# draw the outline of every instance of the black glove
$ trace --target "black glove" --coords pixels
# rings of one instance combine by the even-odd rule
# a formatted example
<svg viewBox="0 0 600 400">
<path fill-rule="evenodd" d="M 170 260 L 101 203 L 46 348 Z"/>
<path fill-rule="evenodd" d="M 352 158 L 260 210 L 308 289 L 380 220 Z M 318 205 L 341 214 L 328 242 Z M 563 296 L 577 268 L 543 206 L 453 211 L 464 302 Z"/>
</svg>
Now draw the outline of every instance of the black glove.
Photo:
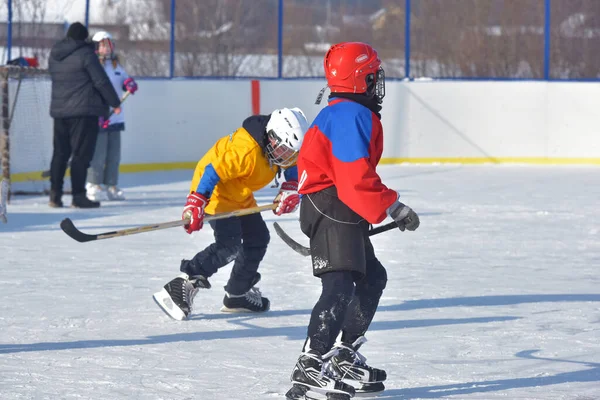
<svg viewBox="0 0 600 400">
<path fill-rule="evenodd" d="M 398 227 L 401 231 L 405 231 L 406 228 L 410 231 L 414 231 L 420 226 L 420 221 L 418 216 L 416 212 L 406 205 L 398 201 L 396 201 L 389 209 L 389 214 L 397 223 Z"/>
</svg>

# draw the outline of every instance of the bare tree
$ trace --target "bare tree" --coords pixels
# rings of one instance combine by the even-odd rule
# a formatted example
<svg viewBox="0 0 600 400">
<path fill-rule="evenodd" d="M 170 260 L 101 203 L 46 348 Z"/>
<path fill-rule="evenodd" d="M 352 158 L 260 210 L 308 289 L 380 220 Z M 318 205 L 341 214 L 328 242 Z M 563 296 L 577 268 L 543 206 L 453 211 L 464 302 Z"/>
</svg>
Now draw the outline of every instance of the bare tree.
<svg viewBox="0 0 600 400">
<path fill-rule="evenodd" d="M 176 41 L 176 75 L 189 76 L 232 76 L 239 75 L 242 65 L 246 62 L 249 55 L 264 53 L 273 37 L 276 37 L 277 27 L 274 19 L 276 8 L 273 0 L 256 0 L 252 2 L 240 0 L 206 0 L 199 2 L 192 0 L 179 0 L 177 4 L 175 37 Z"/>
<path fill-rule="evenodd" d="M 12 48 L 17 50 L 13 52 L 12 57 L 19 56 L 34 56 L 38 58 L 41 65 L 43 66 L 47 63 L 47 59 L 50 47 L 64 34 L 64 28 L 62 23 L 54 23 L 48 20 L 48 13 L 50 6 L 46 0 L 21 0 L 12 2 L 13 24 L 12 33 L 13 37 Z M 55 6 L 54 12 L 63 15 L 73 4 L 74 0 L 66 0 Z M 8 0 L 1 2 L 1 11 L 8 13 Z"/>
<path fill-rule="evenodd" d="M 114 36 L 118 56 L 120 61 L 130 74 L 140 76 L 167 76 L 169 72 L 169 39 L 170 35 L 169 16 L 169 8 L 164 7 L 165 0 L 122 0 L 118 1 L 112 0 L 103 0 L 101 7 L 102 20 L 104 24 L 100 26 L 92 26 L 90 31 L 107 30 Z M 113 25 L 113 32 L 109 27 Z M 114 29 L 118 27 L 124 29 Z"/>
<path fill-rule="evenodd" d="M 544 70 L 544 0 L 429 0 L 412 2 L 411 28 L 411 76 L 416 77 L 505 77 L 542 78 Z M 177 0 L 175 20 L 175 76 L 234 76 L 242 74 L 257 76 L 274 76 L 277 69 L 278 0 Z M 387 76 L 404 77 L 404 37 L 406 13 L 404 0 L 285 0 L 284 5 L 283 48 L 285 76 L 319 76 L 323 74 L 322 57 L 331 44 L 342 41 L 357 40 L 370 43 L 377 49 L 385 63 Z M 126 37 L 118 37 L 117 48 L 128 70 L 137 75 L 167 75 L 169 71 L 170 20 L 171 0 L 103 0 L 102 10 L 105 22 L 129 28 Z M 552 2 L 551 57 L 551 76 L 559 78 L 600 78 L 600 0 L 561 0 Z M 32 21 L 42 21 L 45 17 L 47 0 L 17 0 L 17 15 L 33 15 Z M 43 38 L 49 35 L 38 27 L 34 37 Z"/>
<path fill-rule="evenodd" d="M 600 78 L 600 2 L 593 0 L 562 0 L 552 2 L 551 16 L 552 14 L 550 73 L 551 77 L 563 79 Z"/>
</svg>

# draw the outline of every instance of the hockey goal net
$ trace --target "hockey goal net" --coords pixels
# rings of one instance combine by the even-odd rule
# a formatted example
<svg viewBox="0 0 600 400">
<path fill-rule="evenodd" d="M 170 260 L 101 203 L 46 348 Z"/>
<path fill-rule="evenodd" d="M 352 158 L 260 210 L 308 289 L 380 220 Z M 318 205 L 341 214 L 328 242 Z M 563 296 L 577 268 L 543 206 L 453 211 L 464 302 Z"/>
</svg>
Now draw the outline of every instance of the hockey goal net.
<svg viewBox="0 0 600 400">
<path fill-rule="evenodd" d="M 50 76 L 47 70 L 29 67 L 13 66 L 0 66 L 1 129 L 0 134 L 0 176 L 11 181 L 11 194 L 43 193 L 49 190 L 49 181 L 43 172 L 49 170 L 53 147 L 53 121 L 49 114 L 51 91 L 51 83 Z"/>
</svg>

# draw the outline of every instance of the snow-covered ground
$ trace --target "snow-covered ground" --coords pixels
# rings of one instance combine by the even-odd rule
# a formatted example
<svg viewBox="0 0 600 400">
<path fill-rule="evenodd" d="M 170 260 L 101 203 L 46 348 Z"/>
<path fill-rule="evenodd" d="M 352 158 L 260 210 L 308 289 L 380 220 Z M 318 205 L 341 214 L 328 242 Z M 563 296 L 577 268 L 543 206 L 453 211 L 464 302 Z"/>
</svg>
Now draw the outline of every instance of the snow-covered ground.
<svg viewBox="0 0 600 400">
<path fill-rule="evenodd" d="M 363 351 L 369 363 L 388 370 L 387 389 L 380 399 L 504 399 L 585 400 L 600 398 L 600 167 L 450 166 L 387 166 L 379 168 L 386 184 L 402 191 L 404 201 L 421 214 L 421 228 L 415 233 L 388 232 L 372 238 L 377 252 L 388 271 L 389 281 Z M 180 228 L 79 244 L 60 231 L 59 222 L 69 216 L 85 232 L 100 232 L 180 218 L 191 171 L 172 172 L 124 175 L 122 179 L 129 200 L 122 203 L 105 203 L 100 210 L 49 209 L 43 197 L 16 197 L 8 207 L 8 224 L 0 226 L 0 399 L 281 399 L 289 386 L 289 375 L 302 346 L 311 309 L 320 292 L 320 282 L 311 275 L 309 260 L 294 253 L 272 232 L 271 245 L 260 270 L 263 278 L 259 286 L 272 303 L 272 311 L 262 315 L 232 315 L 219 313 L 229 265 L 210 278 L 214 288 L 198 293 L 194 317 L 181 323 L 170 319 L 153 303 L 152 294 L 178 273 L 180 259 L 190 257 L 212 241 L 210 227 L 190 237 Z M 278 219 L 291 236 L 306 244 L 295 215 Z M 269 188 L 259 193 L 259 204 L 270 202 L 276 190 Z M 276 220 L 272 213 L 263 213 L 269 225 Z"/>
</svg>

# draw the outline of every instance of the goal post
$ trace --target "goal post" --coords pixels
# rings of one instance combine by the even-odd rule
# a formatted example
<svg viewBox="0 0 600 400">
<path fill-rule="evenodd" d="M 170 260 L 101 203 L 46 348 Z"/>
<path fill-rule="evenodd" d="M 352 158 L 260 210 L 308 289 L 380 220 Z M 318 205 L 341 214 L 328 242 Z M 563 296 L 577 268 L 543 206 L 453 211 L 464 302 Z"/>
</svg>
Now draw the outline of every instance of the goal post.
<svg viewBox="0 0 600 400">
<path fill-rule="evenodd" d="M 47 193 L 49 189 L 49 182 L 47 178 L 42 176 L 42 171 L 48 170 L 52 156 L 53 142 L 53 121 L 49 114 L 51 91 L 51 82 L 49 72 L 45 69 L 17 66 L 0 66 L 0 98 L 1 102 L 0 161 L 1 176 L 11 182 L 11 194 L 25 193 Z"/>
</svg>

